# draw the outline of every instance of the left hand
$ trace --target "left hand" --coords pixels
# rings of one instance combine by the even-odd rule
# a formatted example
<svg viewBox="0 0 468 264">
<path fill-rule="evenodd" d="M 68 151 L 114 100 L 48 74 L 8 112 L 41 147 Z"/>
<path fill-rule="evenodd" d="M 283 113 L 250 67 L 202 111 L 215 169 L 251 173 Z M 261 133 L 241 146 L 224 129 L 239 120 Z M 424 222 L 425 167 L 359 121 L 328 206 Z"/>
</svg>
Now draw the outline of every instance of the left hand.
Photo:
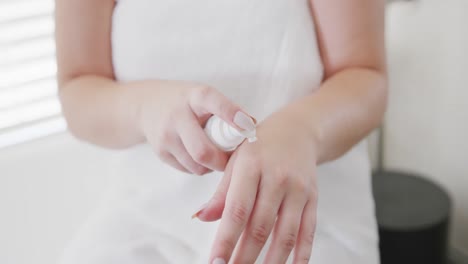
<svg viewBox="0 0 468 264">
<path fill-rule="evenodd" d="M 268 238 L 272 232 L 272 241 L 264 263 L 285 263 L 294 248 L 294 263 L 308 263 L 310 258 L 315 229 L 317 197 L 316 180 L 316 145 L 313 138 L 302 124 L 301 120 L 295 117 L 294 113 L 278 112 L 271 116 L 257 127 L 258 142 L 252 143 L 244 142 L 235 152 L 229 161 L 224 177 L 215 194 L 206 207 L 195 214 L 201 221 L 213 221 L 222 217 L 211 252 L 210 263 L 254 263 Z M 232 254 L 237 247 L 235 255 Z"/>
</svg>

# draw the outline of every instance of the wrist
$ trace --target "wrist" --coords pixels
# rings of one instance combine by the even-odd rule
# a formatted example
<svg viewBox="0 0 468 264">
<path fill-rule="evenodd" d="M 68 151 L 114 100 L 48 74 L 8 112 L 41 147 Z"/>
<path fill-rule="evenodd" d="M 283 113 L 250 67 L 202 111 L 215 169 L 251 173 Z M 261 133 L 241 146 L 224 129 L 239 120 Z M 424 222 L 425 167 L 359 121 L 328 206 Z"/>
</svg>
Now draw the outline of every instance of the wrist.
<svg viewBox="0 0 468 264">
<path fill-rule="evenodd" d="M 315 150 L 315 160 L 317 164 L 324 162 L 322 157 L 321 159 L 321 143 L 323 140 L 323 135 L 322 130 L 320 126 L 311 110 L 303 108 L 299 106 L 292 105 L 284 110 L 286 120 L 288 120 L 295 131 L 294 132 L 304 140 L 304 143 L 308 145 Z"/>
<path fill-rule="evenodd" d="M 131 124 L 134 129 L 135 136 L 141 141 L 146 141 L 145 130 L 145 124 L 147 104 L 148 98 L 150 98 L 151 88 L 149 85 L 144 82 L 133 82 L 135 83 L 121 84 L 121 98 L 123 107 Z"/>
</svg>

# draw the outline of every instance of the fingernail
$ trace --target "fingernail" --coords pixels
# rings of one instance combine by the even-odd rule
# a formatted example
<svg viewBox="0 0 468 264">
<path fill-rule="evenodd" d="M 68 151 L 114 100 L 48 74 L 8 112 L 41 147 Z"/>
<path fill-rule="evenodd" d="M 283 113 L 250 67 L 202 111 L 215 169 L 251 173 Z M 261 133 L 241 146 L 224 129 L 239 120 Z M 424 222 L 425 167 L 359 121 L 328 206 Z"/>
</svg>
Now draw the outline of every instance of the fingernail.
<svg viewBox="0 0 468 264">
<path fill-rule="evenodd" d="M 201 212 L 207 207 L 208 203 L 206 203 L 202 205 L 196 212 L 196 213 L 193 214 L 191 218 L 193 219 L 198 217 Z"/>
<path fill-rule="evenodd" d="M 251 131 L 255 129 L 255 124 L 251 117 L 248 116 L 244 113 L 240 111 L 239 111 L 235 114 L 233 122 L 236 124 L 236 125 L 245 130 Z"/>
<path fill-rule="evenodd" d="M 226 264 L 225 260 L 221 258 L 217 258 L 211 263 L 214 264 Z"/>
</svg>

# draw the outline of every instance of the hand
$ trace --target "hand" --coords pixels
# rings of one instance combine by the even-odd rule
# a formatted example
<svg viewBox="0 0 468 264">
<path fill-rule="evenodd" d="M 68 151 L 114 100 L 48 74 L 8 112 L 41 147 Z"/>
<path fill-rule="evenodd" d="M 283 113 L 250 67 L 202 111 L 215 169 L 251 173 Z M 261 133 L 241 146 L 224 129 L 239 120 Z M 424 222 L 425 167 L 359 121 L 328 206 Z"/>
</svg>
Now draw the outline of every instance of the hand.
<svg viewBox="0 0 468 264">
<path fill-rule="evenodd" d="M 233 126 L 241 130 L 250 129 L 254 124 L 246 123 L 246 120 L 252 120 L 241 109 L 216 90 L 207 86 L 183 82 L 165 81 L 161 84 L 160 80 L 156 86 L 150 82 L 143 84 L 144 88 L 139 114 L 139 121 L 142 133 L 162 160 L 173 167 L 185 172 L 201 175 L 213 170 L 224 171 L 228 158 L 228 154 L 221 151 L 208 139 L 202 127 L 210 116 L 216 115 Z"/>
<path fill-rule="evenodd" d="M 272 242 L 266 257 L 265 263 L 285 263 L 294 247 L 294 263 L 308 263 L 311 253 L 315 227 L 317 194 L 315 177 L 316 165 L 316 145 L 302 125 L 301 120 L 296 120 L 292 113 L 278 112 L 259 125 L 257 129 L 258 142 L 252 143 L 244 142 L 237 150 L 231 158 L 227 166 L 224 177 L 215 194 L 205 208 L 198 212 L 196 216 L 203 221 L 212 221 L 221 218 L 220 225 L 212 249 L 210 263 L 247 263 L 254 263 L 270 234 L 273 233 Z M 236 247 L 236 254 L 232 256 Z"/>
</svg>

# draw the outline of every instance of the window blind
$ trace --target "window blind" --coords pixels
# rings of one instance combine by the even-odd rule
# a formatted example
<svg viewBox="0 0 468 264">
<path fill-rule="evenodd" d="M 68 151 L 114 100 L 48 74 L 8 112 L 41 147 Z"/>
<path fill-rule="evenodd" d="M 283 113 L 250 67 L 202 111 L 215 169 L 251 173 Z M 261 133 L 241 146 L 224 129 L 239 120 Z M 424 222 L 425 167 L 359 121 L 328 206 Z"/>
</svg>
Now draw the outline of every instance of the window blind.
<svg viewBox="0 0 468 264">
<path fill-rule="evenodd" d="M 64 131 L 66 126 L 61 114 L 60 106 L 57 96 L 56 71 L 53 16 L 54 0 L 0 0 L 0 148 L 39 138 L 51 134 Z"/>
</svg>

